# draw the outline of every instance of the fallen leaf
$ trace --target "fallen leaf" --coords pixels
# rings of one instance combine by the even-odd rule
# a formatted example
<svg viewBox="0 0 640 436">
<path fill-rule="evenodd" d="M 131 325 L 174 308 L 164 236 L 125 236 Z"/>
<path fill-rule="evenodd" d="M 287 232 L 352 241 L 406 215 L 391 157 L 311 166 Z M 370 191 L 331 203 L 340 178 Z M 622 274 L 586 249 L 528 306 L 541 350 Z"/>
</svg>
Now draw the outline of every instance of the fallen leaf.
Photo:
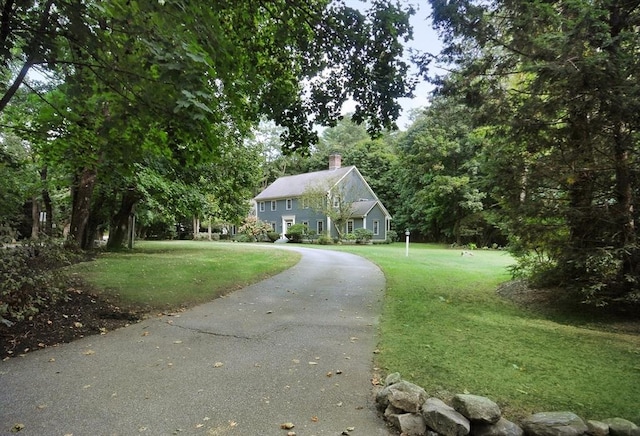
<svg viewBox="0 0 640 436">
<path fill-rule="evenodd" d="M 144 331 L 141 336 L 148 336 L 149 334 L 149 332 L 148 331 Z"/>
<path fill-rule="evenodd" d="M 287 434 L 287 436 L 296 436 L 296 432 L 292 431 L 289 431 Z"/>
<path fill-rule="evenodd" d="M 281 430 L 282 429 L 291 429 L 295 427 L 295 425 L 294 424 L 290 422 L 287 422 L 280 425 Z"/>
<path fill-rule="evenodd" d="M 332 377 L 333 373 L 331 372 L 329 372 L 325 375 L 328 377 Z"/>
<path fill-rule="evenodd" d="M 215 362 L 213 366 L 215 367 L 213 368 L 219 368 L 224 366 L 224 363 L 222 362 Z"/>
<path fill-rule="evenodd" d="M 298 359 L 294 359 L 291 361 L 295 364 L 299 364 L 300 362 L 300 360 Z"/>
<path fill-rule="evenodd" d="M 18 423 L 14 424 L 10 431 L 13 433 L 19 432 L 25 428 L 25 425 L 21 423 Z"/>
<path fill-rule="evenodd" d="M 229 425 L 232 429 L 233 428 L 237 427 L 238 423 L 234 421 L 229 421 Z"/>
<path fill-rule="evenodd" d="M 198 423 L 200 424 L 196 424 L 195 428 L 200 428 L 204 427 L 204 424 Z"/>
<path fill-rule="evenodd" d="M 318 422 L 319 420 L 320 419 L 316 416 L 313 416 L 311 419 L 312 422 Z"/>
<path fill-rule="evenodd" d="M 177 340 L 172 343 L 174 344 L 180 344 L 183 342 L 181 340 Z"/>
<path fill-rule="evenodd" d="M 49 362 L 55 362 L 55 358 L 51 358 L 50 357 Z"/>
<path fill-rule="evenodd" d="M 319 363 L 312 361 L 308 362 L 309 365 L 316 365 Z"/>
<path fill-rule="evenodd" d="M 343 371 L 341 370 L 336 370 L 336 372 L 334 373 L 338 374 L 338 375 L 343 373 Z"/>
<path fill-rule="evenodd" d="M 79 322 L 74 322 L 74 326 L 77 328 L 82 328 L 83 326 L 83 324 Z"/>
<path fill-rule="evenodd" d="M 93 350 L 87 350 L 82 353 L 82 354 L 86 355 L 88 355 L 86 356 L 95 354 L 95 351 Z"/>
</svg>

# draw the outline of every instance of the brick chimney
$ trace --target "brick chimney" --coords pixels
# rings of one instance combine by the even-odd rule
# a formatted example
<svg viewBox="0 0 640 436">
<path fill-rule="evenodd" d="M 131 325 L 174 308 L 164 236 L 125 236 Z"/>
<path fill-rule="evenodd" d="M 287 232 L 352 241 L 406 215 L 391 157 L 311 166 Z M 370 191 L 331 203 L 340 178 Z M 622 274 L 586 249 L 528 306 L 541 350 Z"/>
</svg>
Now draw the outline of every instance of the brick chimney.
<svg viewBox="0 0 640 436">
<path fill-rule="evenodd" d="M 341 155 L 339 154 L 331 154 L 329 157 L 329 170 L 335 170 L 341 168 Z"/>
</svg>

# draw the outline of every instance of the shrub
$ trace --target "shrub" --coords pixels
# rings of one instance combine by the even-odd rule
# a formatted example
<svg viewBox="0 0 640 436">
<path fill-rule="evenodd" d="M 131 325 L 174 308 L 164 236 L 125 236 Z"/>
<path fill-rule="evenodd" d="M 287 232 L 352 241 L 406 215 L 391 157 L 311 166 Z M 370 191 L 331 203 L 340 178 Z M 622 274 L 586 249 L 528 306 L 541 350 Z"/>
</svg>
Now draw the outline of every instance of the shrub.
<svg viewBox="0 0 640 436">
<path fill-rule="evenodd" d="M 363 228 L 359 228 L 354 231 L 354 234 L 356 238 L 356 242 L 360 244 L 366 244 L 370 242 L 373 237 L 373 232 L 367 229 Z"/>
<path fill-rule="evenodd" d="M 318 238 L 317 240 L 319 245 L 329 245 L 333 244 L 333 241 L 331 237 L 330 237 L 326 234 L 321 234 Z"/>
<path fill-rule="evenodd" d="M 256 242 L 256 238 L 253 236 L 246 234 L 240 233 L 236 235 L 234 239 L 237 242 L 246 242 L 244 243 L 252 242 Z"/>
<path fill-rule="evenodd" d="M 274 242 L 278 240 L 280 238 L 280 234 L 279 234 L 276 232 L 270 231 L 272 232 L 267 232 L 267 236 L 270 242 Z"/>
<path fill-rule="evenodd" d="M 388 232 L 387 230 L 387 239 L 389 242 L 389 243 L 393 242 L 397 242 L 399 240 L 398 238 L 398 234 L 397 232 L 393 230 L 389 230 Z"/>
<path fill-rule="evenodd" d="M 78 262 L 82 259 L 81 253 L 63 248 L 60 244 L 49 241 L 37 242 L 29 241 L 22 245 L 12 248 L 8 248 L 0 251 L 0 318 L 16 321 L 22 321 L 37 313 L 43 308 L 54 305 L 64 297 L 66 292 L 66 277 L 61 271 L 62 267 Z"/>
<path fill-rule="evenodd" d="M 251 239 L 247 241 L 242 240 L 241 242 L 253 242 L 261 240 L 271 229 L 270 225 L 257 219 L 258 218 L 254 216 L 250 216 L 245 219 L 243 225 L 239 229 L 239 233 L 249 237 Z M 240 241 L 240 237 L 237 237 L 236 240 Z"/>
<path fill-rule="evenodd" d="M 294 224 L 287 229 L 286 237 L 290 240 L 290 242 L 298 243 L 302 242 L 303 238 L 308 232 L 308 227 L 303 224 Z"/>
</svg>

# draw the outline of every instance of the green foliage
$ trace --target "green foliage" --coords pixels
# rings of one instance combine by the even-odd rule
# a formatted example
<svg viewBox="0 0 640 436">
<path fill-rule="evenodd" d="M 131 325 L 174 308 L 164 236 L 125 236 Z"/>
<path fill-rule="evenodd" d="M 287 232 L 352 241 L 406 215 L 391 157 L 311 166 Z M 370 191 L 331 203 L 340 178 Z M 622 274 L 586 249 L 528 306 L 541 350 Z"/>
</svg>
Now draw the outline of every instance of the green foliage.
<svg viewBox="0 0 640 436">
<path fill-rule="evenodd" d="M 308 234 L 308 227 L 304 224 L 298 223 L 300 224 L 295 224 L 291 226 L 287 229 L 287 233 L 284 235 L 291 241 L 289 242 L 298 243 L 302 242 L 304 237 Z"/>
<path fill-rule="evenodd" d="M 635 302 L 640 278 L 640 251 L 637 240 L 638 180 L 640 125 L 637 96 L 640 89 L 635 73 L 640 67 L 640 35 L 637 31 L 640 13 L 635 4 L 619 1 L 593 3 L 588 1 L 519 2 L 501 1 L 490 3 L 472 0 L 449 3 L 433 0 L 434 22 L 447 40 L 442 60 L 455 67 L 449 77 L 441 81 L 441 92 L 454 95 L 466 104 L 484 138 L 484 169 L 492 180 L 491 193 L 503 212 L 496 222 L 516 241 L 514 253 L 523 257 L 523 268 L 530 271 L 534 278 L 583 292 L 589 301 L 599 304 L 616 301 Z"/>
<path fill-rule="evenodd" d="M 491 207 L 487 197 L 488 183 L 480 162 L 482 140 L 474 130 L 474 121 L 469 111 L 456 99 L 439 96 L 425 112 L 417 117 L 406 133 L 398 140 L 399 162 L 397 171 L 399 196 L 396 220 L 398 228 L 411 228 L 417 238 L 461 244 L 469 242 L 485 245 L 491 244 L 493 226 L 487 221 L 487 211 Z"/>
<path fill-rule="evenodd" d="M 274 242 L 278 240 L 280 238 L 280 234 L 276 233 L 278 232 L 269 231 L 268 233 L 267 231 L 267 238 L 268 238 L 270 242 Z"/>
<path fill-rule="evenodd" d="M 61 268 L 76 262 L 81 258 L 78 253 L 65 249 L 57 242 L 45 240 L 28 242 L 15 247 L 0 250 L 0 318 L 5 318 L 11 321 L 23 321 L 43 308 L 52 306 L 66 295 L 66 276 L 61 272 Z"/>
<path fill-rule="evenodd" d="M 319 236 L 317 240 L 318 244 L 323 245 L 331 245 L 333 244 L 333 240 L 328 234 L 324 233 L 320 235 Z"/>
<path fill-rule="evenodd" d="M 390 243 L 399 241 L 399 236 L 397 232 L 393 230 L 389 230 L 388 232 L 387 230 L 387 241 L 390 242 Z"/>
<path fill-rule="evenodd" d="M 356 239 L 356 242 L 362 244 L 366 244 L 370 242 L 373 237 L 373 232 L 367 229 L 361 228 L 359 228 L 354 230 L 354 235 Z"/>
</svg>

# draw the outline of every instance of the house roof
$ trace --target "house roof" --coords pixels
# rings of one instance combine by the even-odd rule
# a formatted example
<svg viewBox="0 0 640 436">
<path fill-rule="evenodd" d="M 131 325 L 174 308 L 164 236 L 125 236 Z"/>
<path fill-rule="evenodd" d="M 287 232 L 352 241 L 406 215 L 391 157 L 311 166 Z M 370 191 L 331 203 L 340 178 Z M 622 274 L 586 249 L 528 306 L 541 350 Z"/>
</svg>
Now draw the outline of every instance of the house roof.
<svg viewBox="0 0 640 436">
<path fill-rule="evenodd" d="M 352 203 L 352 212 L 351 217 L 365 217 L 374 207 L 380 201 L 374 200 L 369 200 L 365 201 L 358 201 Z"/>
<path fill-rule="evenodd" d="M 289 176 L 280 177 L 254 198 L 257 201 L 261 201 L 274 199 L 300 197 L 309 187 L 325 186 L 329 189 L 335 185 L 341 179 L 351 171 L 355 169 L 355 166 L 347 166 L 332 170 L 327 170 Z"/>
</svg>

